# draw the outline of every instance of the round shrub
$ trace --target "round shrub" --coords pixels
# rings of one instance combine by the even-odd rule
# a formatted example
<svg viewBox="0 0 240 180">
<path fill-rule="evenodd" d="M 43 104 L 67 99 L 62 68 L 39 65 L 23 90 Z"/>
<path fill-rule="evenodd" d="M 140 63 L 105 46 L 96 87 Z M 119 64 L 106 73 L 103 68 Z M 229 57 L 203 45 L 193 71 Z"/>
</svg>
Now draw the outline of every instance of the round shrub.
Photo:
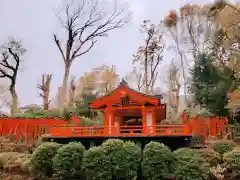
<svg viewBox="0 0 240 180">
<path fill-rule="evenodd" d="M 54 156 L 57 152 L 57 151 L 62 145 L 57 143 L 51 142 L 46 142 L 48 143 L 44 143 L 37 147 L 34 151 L 31 159 L 31 163 L 36 171 L 38 171 L 48 176 L 51 176 L 52 174 L 52 160 Z"/>
<path fill-rule="evenodd" d="M 152 180 L 156 180 L 165 178 L 167 176 L 172 175 L 173 169 L 173 167 L 175 159 L 171 151 L 168 147 L 163 144 L 156 142 L 149 142 L 144 148 L 143 153 L 142 166 L 142 170 L 143 176 L 147 179 Z"/>
<path fill-rule="evenodd" d="M 238 150 L 234 150 L 229 152 L 228 152 L 223 155 L 223 167 L 224 167 L 230 170 L 235 170 L 239 171 L 240 169 L 240 151 Z"/>
<path fill-rule="evenodd" d="M 122 162 L 123 166 L 122 169 L 122 174 L 124 175 L 119 177 L 124 177 L 130 179 L 135 179 L 137 178 L 137 174 L 141 166 L 141 154 L 142 156 L 141 148 L 133 142 L 128 141 L 124 143 L 124 147 L 125 159 L 124 157 L 125 162 Z M 118 175 L 120 175 L 119 172 Z"/>
<path fill-rule="evenodd" d="M 209 173 L 207 163 L 198 153 L 197 150 L 186 148 L 181 148 L 177 150 L 173 152 L 173 153 L 177 159 L 174 166 L 174 173 L 176 177 L 177 180 L 200 180 L 207 179 Z"/>
<path fill-rule="evenodd" d="M 105 155 L 109 156 L 111 164 L 112 174 L 113 178 L 124 179 L 132 179 L 136 178 L 138 169 L 139 169 L 141 160 L 141 150 L 138 146 L 131 142 L 126 142 L 125 144 L 122 140 L 114 139 L 110 139 L 105 142 L 102 145 L 103 150 Z"/>
<path fill-rule="evenodd" d="M 54 171 L 53 177 L 56 179 L 63 179 L 63 180 L 76 177 L 80 177 L 81 175 L 82 170 L 81 169 L 83 156 L 85 149 L 85 148 L 81 143 L 75 142 L 71 142 L 71 143 L 64 145 L 59 149 L 53 159 L 53 173 Z"/>
<path fill-rule="evenodd" d="M 83 170 L 85 177 L 87 177 L 88 180 L 111 180 L 112 178 L 111 167 L 110 158 L 106 155 L 105 155 L 102 147 L 100 146 L 96 147 L 93 147 L 85 151 L 83 159 Z"/>
<path fill-rule="evenodd" d="M 221 161 L 221 157 L 219 153 L 214 151 L 213 149 L 209 148 L 203 148 L 205 149 L 201 149 L 200 148 L 199 153 L 202 158 L 206 160 L 206 161 L 209 165 L 211 167 L 218 165 Z"/>
<path fill-rule="evenodd" d="M 235 146 L 236 146 L 235 142 L 234 142 L 230 140 L 219 140 L 211 142 L 210 147 L 212 147 L 214 150 L 215 151 L 219 153 L 221 155 L 222 155 L 227 152 L 232 151 Z"/>
</svg>

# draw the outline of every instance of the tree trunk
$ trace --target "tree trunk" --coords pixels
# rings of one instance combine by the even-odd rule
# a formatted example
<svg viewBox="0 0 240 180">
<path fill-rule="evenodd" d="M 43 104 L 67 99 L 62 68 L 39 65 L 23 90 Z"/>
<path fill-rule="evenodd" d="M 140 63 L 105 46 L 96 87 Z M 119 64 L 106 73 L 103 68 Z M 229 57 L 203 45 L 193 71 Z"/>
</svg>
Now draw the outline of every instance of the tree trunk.
<svg viewBox="0 0 240 180">
<path fill-rule="evenodd" d="M 146 58 L 145 60 L 145 66 L 144 64 L 145 68 L 144 66 L 145 70 L 145 87 L 146 85 L 145 90 L 146 92 L 144 93 L 148 94 L 149 89 L 148 84 L 148 62 Z"/>
<path fill-rule="evenodd" d="M 63 88 L 62 92 L 62 96 L 61 94 L 62 98 L 61 107 L 63 107 L 67 106 L 68 102 L 67 97 L 67 89 L 68 81 L 70 70 L 71 64 L 65 64 L 65 70 L 63 80 L 62 88 Z"/>
<path fill-rule="evenodd" d="M 11 113 L 12 116 L 15 116 L 17 114 L 18 104 L 18 97 L 16 92 L 15 87 L 11 87 L 10 90 L 10 91 L 12 98 Z"/>
<path fill-rule="evenodd" d="M 44 110 L 48 110 L 49 108 L 49 92 L 48 92 L 44 95 L 43 102 L 44 106 Z"/>
</svg>

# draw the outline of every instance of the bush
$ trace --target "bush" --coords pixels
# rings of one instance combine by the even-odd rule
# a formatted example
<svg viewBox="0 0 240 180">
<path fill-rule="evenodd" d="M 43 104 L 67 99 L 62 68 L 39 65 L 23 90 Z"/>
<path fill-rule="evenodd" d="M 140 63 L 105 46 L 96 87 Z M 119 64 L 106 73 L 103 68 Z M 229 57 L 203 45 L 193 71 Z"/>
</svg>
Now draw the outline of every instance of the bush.
<svg viewBox="0 0 240 180">
<path fill-rule="evenodd" d="M 81 176 L 81 169 L 83 156 L 85 149 L 85 147 L 80 143 L 76 142 L 72 142 L 68 144 L 61 147 L 57 152 L 53 159 L 53 169 L 54 175 L 52 176 L 56 179 L 62 179 L 66 180 L 70 178 L 79 177 Z"/>
<path fill-rule="evenodd" d="M 144 148 L 143 152 L 142 169 L 143 176 L 147 179 L 151 180 L 155 180 L 162 179 L 167 176 L 171 175 L 173 172 L 173 167 L 175 159 L 169 148 L 163 144 L 156 142 L 149 142 Z"/>
<path fill-rule="evenodd" d="M 235 146 L 236 146 L 235 142 L 234 142 L 230 140 L 216 140 L 218 141 L 214 141 L 210 143 L 210 148 L 211 146 L 214 150 L 215 151 L 219 153 L 221 155 L 222 155 L 227 152 L 232 151 Z"/>
<path fill-rule="evenodd" d="M 40 171 L 40 172 L 47 176 L 51 176 L 52 174 L 52 160 L 54 156 L 57 152 L 57 151 L 62 145 L 57 143 L 51 142 L 46 142 L 48 143 L 44 143 L 39 146 L 34 150 L 31 160 L 31 162 L 35 170 Z"/>
<path fill-rule="evenodd" d="M 111 166 L 110 159 L 107 155 L 105 155 L 102 147 L 100 146 L 98 147 L 93 147 L 85 151 L 83 159 L 83 171 L 85 176 L 90 180 L 111 180 L 112 178 Z"/>
<path fill-rule="evenodd" d="M 102 145 L 103 150 L 105 155 L 109 156 L 111 164 L 112 173 L 113 177 L 123 179 L 132 179 L 136 178 L 138 169 L 139 169 L 141 160 L 141 150 L 138 146 L 131 142 L 126 142 L 125 144 L 122 140 L 114 139 L 110 139 L 105 142 Z"/>
<path fill-rule="evenodd" d="M 208 163 L 210 167 L 217 166 L 221 161 L 221 157 L 219 153 L 214 151 L 214 150 L 210 148 L 206 148 L 204 149 L 200 149 L 199 152 L 200 156 L 204 159 L 205 159 L 207 163 Z"/>
<path fill-rule="evenodd" d="M 174 173 L 176 177 L 177 180 L 200 180 L 207 179 L 209 174 L 207 166 L 207 162 L 198 154 L 197 150 L 186 148 L 181 148 L 177 150 L 173 152 L 173 153 L 177 159 L 177 160 L 174 167 Z"/>
<path fill-rule="evenodd" d="M 240 169 L 240 151 L 238 150 L 234 150 L 229 152 L 228 152 L 223 155 L 223 167 L 224 167 L 230 170 L 235 170 L 239 171 Z"/>
</svg>

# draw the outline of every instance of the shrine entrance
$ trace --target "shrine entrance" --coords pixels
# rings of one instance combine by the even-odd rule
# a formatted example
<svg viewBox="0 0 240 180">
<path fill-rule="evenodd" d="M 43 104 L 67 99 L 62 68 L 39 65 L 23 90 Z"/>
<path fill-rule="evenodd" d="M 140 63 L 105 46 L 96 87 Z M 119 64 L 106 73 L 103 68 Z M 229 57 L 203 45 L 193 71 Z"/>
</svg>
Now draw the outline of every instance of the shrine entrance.
<svg viewBox="0 0 240 180">
<path fill-rule="evenodd" d="M 93 101 L 90 106 L 92 109 L 96 109 L 101 110 L 104 114 L 104 134 L 108 136 L 112 135 L 117 136 L 123 134 L 134 134 L 138 135 L 141 134 L 141 136 L 146 135 L 146 136 L 155 134 L 156 128 L 156 124 L 159 123 L 166 118 L 166 105 L 161 103 L 161 96 L 153 96 L 141 93 L 134 90 L 130 88 L 124 80 L 123 80 L 115 90 L 108 94 Z"/>
<path fill-rule="evenodd" d="M 115 120 L 115 122 L 119 122 L 119 132 L 122 133 L 131 133 L 129 132 L 133 131 L 133 133 L 142 133 L 143 131 L 143 121 L 141 109 L 139 108 L 140 109 L 126 110 L 120 110 L 115 112 L 115 118 L 119 118 L 119 120 Z"/>
</svg>

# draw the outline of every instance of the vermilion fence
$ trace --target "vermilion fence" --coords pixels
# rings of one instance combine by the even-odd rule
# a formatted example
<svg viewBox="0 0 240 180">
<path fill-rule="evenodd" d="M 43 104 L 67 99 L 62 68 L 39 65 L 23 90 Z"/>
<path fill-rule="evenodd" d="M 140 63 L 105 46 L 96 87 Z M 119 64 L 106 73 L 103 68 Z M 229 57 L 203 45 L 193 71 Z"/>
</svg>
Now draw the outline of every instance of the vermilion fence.
<svg viewBox="0 0 240 180">
<path fill-rule="evenodd" d="M 222 138 L 227 134 L 231 133 L 227 118 L 213 117 L 209 118 L 197 117 L 184 119 L 183 123 L 178 125 L 168 124 L 163 124 L 155 126 L 150 126 L 146 127 L 140 126 L 132 126 L 110 127 L 104 127 L 106 126 L 98 127 L 93 126 L 89 127 L 81 127 L 79 118 L 73 115 L 70 125 L 67 120 L 60 119 L 48 119 L 44 118 L 40 119 L 28 118 L 10 118 L 4 117 L 0 118 L 0 135 L 5 136 L 9 136 L 16 144 L 20 141 L 27 143 L 35 144 L 38 138 L 39 137 L 45 134 L 50 134 L 55 137 L 78 137 L 83 136 L 87 137 L 94 136 L 109 136 L 113 137 L 124 136 L 176 136 L 197 135 L 201 135 L 206 139 L 210 136 L 214 136 Z"/>
<path fill-rule="evenodd" d="M 58 126 L 63 125 L 69 123 L 67 122 L 69 121 L 58 118 L 60 119 L 50 119 L 44 118 L 40 119 L 32 118 L 15 118 L 1 117 L 0 120 L 0 135 L 3 136 L 7 136 L 17 143 L 20 141 L 27 143 L 35 144 L 39 136 L 46 134 L 51 133 L 52 130 L 54 126 Z"/>
</svg>

